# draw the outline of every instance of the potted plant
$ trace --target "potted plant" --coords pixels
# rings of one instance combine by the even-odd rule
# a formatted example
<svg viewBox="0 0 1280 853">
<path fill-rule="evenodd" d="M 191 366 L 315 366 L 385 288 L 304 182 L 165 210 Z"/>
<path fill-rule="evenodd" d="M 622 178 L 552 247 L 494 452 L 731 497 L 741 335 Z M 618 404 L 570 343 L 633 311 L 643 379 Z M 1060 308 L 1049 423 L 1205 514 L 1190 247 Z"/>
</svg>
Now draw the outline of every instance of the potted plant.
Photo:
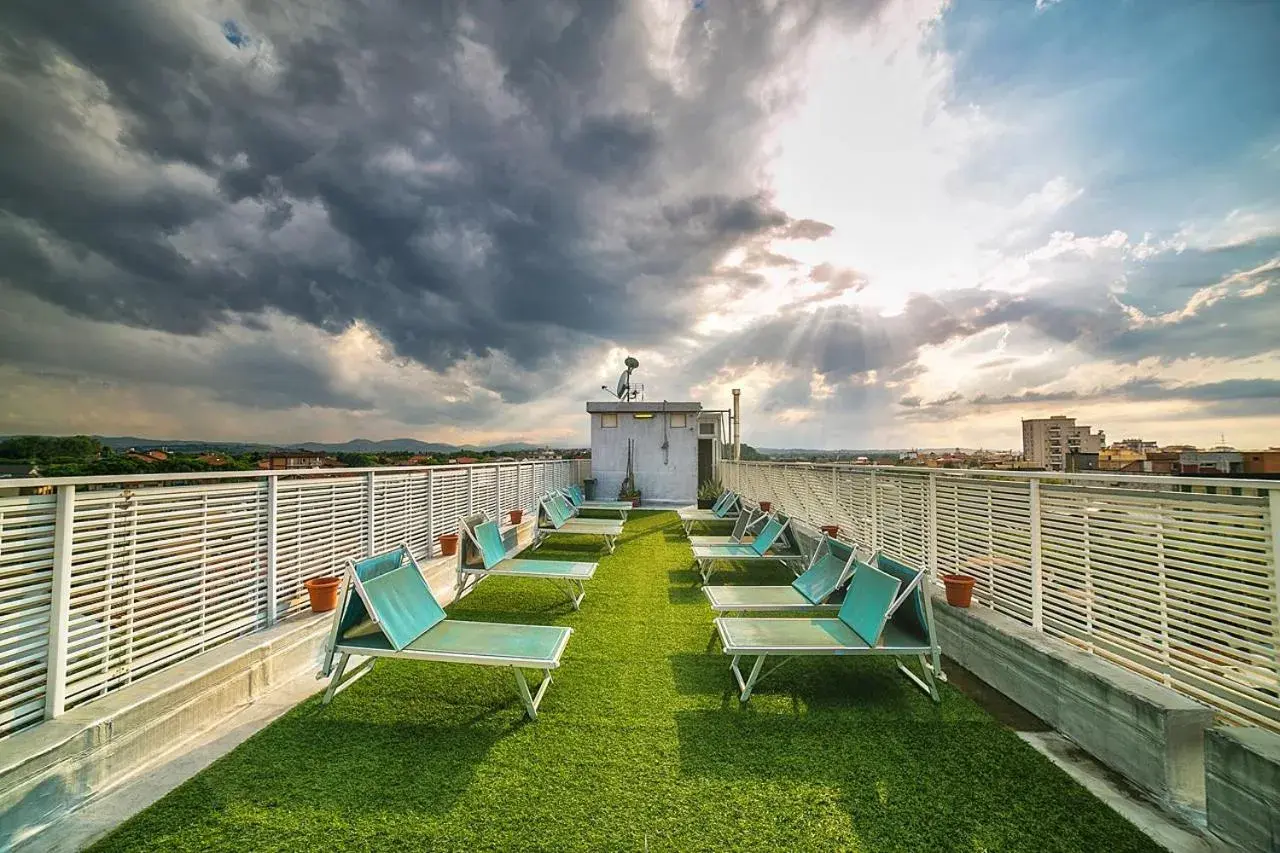
<svg viewBox="0 0 1280 853">
<path fill-rule="evenodd" d="M 332 611 L 337 605 L 342 578 L 329 576 L 306 579 L 304 585 L 308 594 L 312 611 L 318 613 Z"/>
<path fill-rule="evenodd" d="M 624 482 L 619 491 L 618 500 L 623 501 L 630 501 L 633 508 L 639 508 L 641 501 L 641 493 L 629 480 Z"/>
<path fill-rule="evenodd" d="M 708 479 L 702 483 L 697 492 L 697 505 L 698 509 L 710 509 L 721 494 L 723 490 L 719 481 L 714 479 Z"/>
<path fill-rule="evenodd" d="M 523 509 L 514 509 L 509 511 L 509 520 L 511 525 L 514 526 L 518 525 L 522 522 L 523 514 Z"/>
<path fill-rule="evenodd" d="M 838 538 L 839 529 L 839 525 L 833 524 L 820 526 L 820 530 L 827 536 L 833 539 Z"/>
<path fill-rule="evenodd" d="M 456 554 L 458 549 L 459 537 L 457 533 L 446 533 L 438 535 L 437 540 L 441 549 L 441 556 L 452 556 Z"/>
<path fill-rule="evenodd" d="M 945 588 L 946 598 L 949 605 L 960 608 L 966 608 L 971 605 L 972 593 L 975 582 L 974 578 L 966 575 L 956 574 L 943 574 L 942 578 Z"/>
</svg>

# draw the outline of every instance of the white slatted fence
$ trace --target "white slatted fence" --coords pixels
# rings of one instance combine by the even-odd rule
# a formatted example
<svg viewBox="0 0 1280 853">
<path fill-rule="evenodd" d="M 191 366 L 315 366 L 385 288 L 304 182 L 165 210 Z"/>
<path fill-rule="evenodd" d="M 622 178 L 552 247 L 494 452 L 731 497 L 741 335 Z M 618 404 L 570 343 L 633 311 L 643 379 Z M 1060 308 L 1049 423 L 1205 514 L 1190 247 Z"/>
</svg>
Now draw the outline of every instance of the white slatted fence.
<svg viewBox="0 0 1280 853">
<path fill-rule="evenodd" d="M 940 573 L 962 573 L 976 578 L 975 600 L 1032 627 L 1216 707 L 1226 719 L 1280 730 L 1280 609 L 1276 565 L 1280 483 L 1145 476 L 986 472 L 865 466 L 725 462 L 722 469 L 725 484 L 754 502 L 771 501 L 776 508 L 811 525 L 840 524 L 842 538 L 927 569 L 935 581 Z"/>
<path fill-rule="evenodd" d="M 420 560 L 438 555 L 437 535 L 456 532 L 460 517 L 480 509 L 496 517 L 518 507 L 532 513 L 543 490 L 579 482 L 589 474 L 589 460 L 547 460 L 464 466 L 146 475 L 72 478 L 5 480 L 5 489 L 51 490 L 55 493 L 0 497 L 0 737 L 53 717 L 216 646 L 261 629 L 308 608 L 305 580 L 341 571 L 344 560 L 407 543 Z"/>
</svg>

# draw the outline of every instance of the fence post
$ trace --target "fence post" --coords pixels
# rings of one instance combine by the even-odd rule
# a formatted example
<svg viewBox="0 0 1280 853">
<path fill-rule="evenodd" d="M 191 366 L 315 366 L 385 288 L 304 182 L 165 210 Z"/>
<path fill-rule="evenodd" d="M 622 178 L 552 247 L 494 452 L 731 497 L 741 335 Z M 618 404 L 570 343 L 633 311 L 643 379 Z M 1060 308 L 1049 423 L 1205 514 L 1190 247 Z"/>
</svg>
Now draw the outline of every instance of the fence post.
<svg viewBox="0 0 1280 853">
<path fill-rule="evenodd" d="M 474 513 L 474 466 L 468 464 L 467 469 L 467 515 Z"/>
<path fill-rule="evenodd" d="M 267 476 L 267 518 L 266 541 L 266 584 L 267 590 L 266 615 L 266 626 L 271 627 L 277 620 L 276 606 L 277 600 L 278 545 L 278 476 Z"/>
<path fill-rule="evenodd" d="M 366 473 L 367 483 L 367 501 L 366 556 L 372 556 L 375 552 L 375 534 L 376 512 L 375 487 L 375 474 L 372 470 Z"/>
<path fill-rule="evenodd" d="M 1029 486 L 1031 584 L 1031 619 L 1033 630 L 1043 631 L 1043 579 L 1042 534 L 1040 482 L 1038 478 L 1031 478 Z"/>
<path fill-rule="evenodd" d="M 926 556 L 930 578 L 936 584 L 938 580 L 938 535 L 937 512 L 937 474 L 932 472 L 928 476 L 928 488 L 926 522 L 927 551 Z"/>
<path fill-rule="evenodd" d="M 877 471 L 871 470 L 869 478 L 869 520 L 870 528 L 871 550 L 873 554 L 879 549 L 878 532 L 879 511 L 878 506 Z"/>
<path fill-rule="evenodd" d="M 69 626 L 73 539 L 73 529 L 76 489 L 75 485 L 58 486 L 56 505 L 51 602 L 48 631 L 46 688 L 45 693 L 45 719 L 52 719 L 61 715 L 65 708 L 66 675 Z"/>
<path fill-rule="evenodd" d="M 426 484 L 427 504 L 426 508 L 427 528 L 427 542 L 425 559 L 432 559 L 434 552 L 435 539 L 434 528 L 434 488 L 432 470 L 426 470 Z"/>
<path fill-rule="evenodd" d="M 1273 650 L 1280 649 L 1280 489 L 1272 488 L 1267 490 L 1268 494 L 1269 518 L 1271 538 L 1272 582 L 1274 589 L 1273 597 L 1274 607 L 1272 616 Z M 1273 661 L 1278 679 L 1280 677 L 1280 655 L 1273 655 Z"/>
<path fill-rule="evenodd" d="M 495 469 L 496 473 L 495 504 L 495 510 L 494 519 L 495 523 L 501 525 L 502 505 L 502 474 L 504 466 L 502 464 L 498 464 Z"/>
</svg>

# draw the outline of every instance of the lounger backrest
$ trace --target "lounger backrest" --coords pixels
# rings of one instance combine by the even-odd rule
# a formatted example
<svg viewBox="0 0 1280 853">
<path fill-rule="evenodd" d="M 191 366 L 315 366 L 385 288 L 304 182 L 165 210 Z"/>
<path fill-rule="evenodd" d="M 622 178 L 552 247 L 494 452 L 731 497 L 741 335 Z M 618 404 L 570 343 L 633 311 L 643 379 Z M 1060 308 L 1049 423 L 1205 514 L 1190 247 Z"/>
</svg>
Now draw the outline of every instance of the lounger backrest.
<svg viewBox="0 0 1280 853">
<path fill-rule="evenodd" d="M 871 566 L 865 564 L 858 567 L 851 581 L 838 617 L 864 641 L 870 646 L 876 646 L 901 585 L 898 579 Z"/>
<path fill-rule="evenodd" d="M 562 512 L 560 503 L 556 500 L 556 496 L 549 494 L 542 499 L 541 503 L 546 516 L 549 522 L 556 528 L 561 527 L 568 519 L 567 512 Z"/>
<path fill-rule="evenodd" d="M 770 519 L 750 545 L 756 553 L 762 556 L 770 549 L 781 534 L 783 529 L 783 523 L 775 519 Z"/>
<path fill-rule="evenodd" d="M 360 591 L 359 600 L 395 650 L 400 651 L 447 616 L 432 594 L 416 563 L 406 549 L 402 546 L 394 550 L 353 563 L 353 571 Z M 347 627 L 348 615 L 344 613 L 343 630 Z M 358 614 L 355 621 L 362 619 L 364 614 Z"/>
<path fill-rule="evenodd" d="M 875 560 L 878 569 L 899 579 L 904 590 L 910 588 L 908 596 L 893 614 L 891 620 L 896 626 L 925 643 L 931 642 L 925 599 L 926 593 L 920 571 L 880 553 Z"/>
<path fill-rule="evenodd" d="M 565 493 L 568 499 L 575 507 L 580 506 L 585 502 L 585 498 L 580 488 L 575 485 L 571 485 L 565 489 Z"/>
<path fill-rule="evenodd" d="M 741 512 L 737 518 L 731 536 L 732 539 L 737 542 L 741 542 L 746 535 L 751 523 L 752 517 L 752 513 L 746 512 Z"/>
<path fill-rule="evenodd" d="M 713 505 L 712 511 L 716 517 L 721 518 L 726 516 L 738 502 L 738 496 L 732 492 L 728 492 L 717 505 Z"/>
<path fill-rule="evenodd" d="M 559 526 L 571 519 L 574 515 L 574 512 L 563 495 L 557 494 L 552 496 L 552 501 L 559 515 L 560 520 L 556 526 Z"/>
<path fill-rule="evenodd" d="M 846 563 L 830 553 L 819 555 L 808 569 L 796 578 L 791 585 L 812 604 L 821 604 L 836 590 L 843 579 Z"/>
<path fill-rule="evenodd" d="M 506 558 L 506 550 L 498 527 L 493 521 L 487 521 L 475 527 L 475 534 L 482 553 L 485 569 L 492 569 Z"/>
<path fill-rule="evenodd" d="M 711 508 L 712 512 L 718 515 L 722 515 L 721 511 L 724 506 L 731 498 L 733 493 L 727 489 L 719 496 Z"/>
</svg>

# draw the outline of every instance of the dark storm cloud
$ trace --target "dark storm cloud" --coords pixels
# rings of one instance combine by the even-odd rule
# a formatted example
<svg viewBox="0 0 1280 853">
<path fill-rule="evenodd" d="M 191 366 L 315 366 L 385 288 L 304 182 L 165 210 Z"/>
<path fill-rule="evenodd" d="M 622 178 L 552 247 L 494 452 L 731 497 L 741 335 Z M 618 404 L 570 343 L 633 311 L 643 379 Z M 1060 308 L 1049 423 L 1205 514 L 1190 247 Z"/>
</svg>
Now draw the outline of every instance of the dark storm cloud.
<svg viewBox="0 0 1280 853">
<path fill-rule="evenodd" d="M 440 370 L 467 356 L 501 352 L 533 366 L 597 341 L 653 342 L 689 328 L 696 283 L 727 248 L 769 234 L 816 240 L 831 230 L 820 222 L 791 220 L 749 181 L 767 115 L 753 91 L 827 15 L 823 2 L 741 5 L 686 21 L 672 50 L 692 84 L 679 91 L 651 69 L 649 34 L 631 3 L 590 0 L 579 3 L 322 3 L 301 7 L 256 3 L 235 19 L 238 43 L 228 42 L 224 23 L 158 0 L 76 6 L 17 1 L 0 5 L 0 245 L 8 283 L 85 317 L 189 335 L 272 308 L 332 332 L 364 319 L 401 354 Z M 874 4 L 836 5 L 832 15 L 871 15 Z"/>
<path fill-rule="evenodd" d="M 969 397 L 956 393 L 926 402 L 915 396 L 905 397 L 898 401 L 912 420 L 945 420 L 955 417 L 959 408 L 977 408 L 1024 407 L 1030 404 L 1061 403 L 1190 401 L 1198 404 L 1191 416 L 1198 417 L 1211 416 L 1236 417 L 1280 414 L 1280 379 L 1237 379 L 1203 383 L 1178 384 L 1153 378 L 1135 378 L 1113 386 L 1097 388 L 1089 391 L 1042 391 L 1030 390 L 1012 394 L 996 395 L 981 394 Z"/>
</svg>

